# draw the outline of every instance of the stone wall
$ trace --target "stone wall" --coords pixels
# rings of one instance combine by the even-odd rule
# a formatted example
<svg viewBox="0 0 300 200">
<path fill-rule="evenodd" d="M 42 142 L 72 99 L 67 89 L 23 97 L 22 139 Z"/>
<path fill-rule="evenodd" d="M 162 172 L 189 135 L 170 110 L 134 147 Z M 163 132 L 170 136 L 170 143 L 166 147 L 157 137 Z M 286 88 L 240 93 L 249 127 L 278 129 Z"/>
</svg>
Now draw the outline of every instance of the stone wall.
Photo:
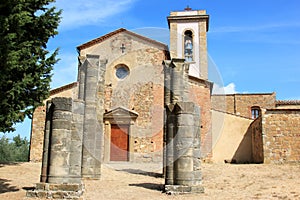
<svg viewBox="0 0 300 200">
<path fill-rule="evenodd" d="M 258 93 L 256 94 L 241 94 L 219 95 L 212 95 L 212 107 L 213 109 L 229 113 L 238 115 L 244 117 L 251 118 L 251 107 L 253 106 L 257 106 L 261 108 L 265 108 L 266 109 L 275 107 L 276 95 L 275 93 Z"/>
<path fill-rule="evenodd" d="M 139 40 L 135 40 L 134 36 L 125 34 L 116 38 L 112 38 L 104 42 L 101 46 L 105 47 L 105 45 L 112 43 L 117 40 L 127 40 L 127 46 L 129 51 L 124 54 L 119 53 L 122 51 L 117 51 L 115 55 L 111 55 L 99 48 L 94 49 L 91 51 L 97 51 L 108 58 L 107 69 L 105 76 L 105 88 L 104 95 L 98 95 L 99 99 L 104 97 L 104 108 L 106 112 L 118 107 L 122 107 L 128 110 L 138 113 L 138 116 L 134 123 L 130 125 L 130 136 L 133 142 L 133 148 L 129 148 L 131 156 L 129 161 L 140 162 L 162 162 L 163 146 L 163 114 L 164 110 L 163 101 L 164 88 L 163 81 L 163 73 L 162 60 L 166 59 L 165 49 L 160 46 L 155 46 L 147 44 L 147 42 Z M 119 79 L 116 75 L 116 70 L 119 65 L 125 65 L 129 71 L 128 76 L 123 79 Z M 81 53 L 89 52 L 88 49 Z M 109 157 L 108 154 L 103 157 Z M 109 154 L 109 152 L 104 153 Z"/>
<path fill-rule="evenodd" d="M 262 135 L 263 133 L 264 156 L 264 163 L 281 163 L 300 162 L 300 109 L 268 109 L 263 115 L 262 124 L 263 124 Z"/>
<path fill-rule="evenodd" d="M 44 139 L 45 117 L 46 119 L 46 106 L 41 106 L 36 108 L 33 114 L 33 117 L 31 127 L 30 149 L 30 159 L 28 159 L 32 162 L 40 162 L 42 159 L 43 143 Z M 59 97 L 76 97 L 77 95 L 77 83 L 72 83 L 67 85 L 54 89 L 50 91 L 50 96 L 45 102 L 52 99 L 52 98 Z"/>
</svg>

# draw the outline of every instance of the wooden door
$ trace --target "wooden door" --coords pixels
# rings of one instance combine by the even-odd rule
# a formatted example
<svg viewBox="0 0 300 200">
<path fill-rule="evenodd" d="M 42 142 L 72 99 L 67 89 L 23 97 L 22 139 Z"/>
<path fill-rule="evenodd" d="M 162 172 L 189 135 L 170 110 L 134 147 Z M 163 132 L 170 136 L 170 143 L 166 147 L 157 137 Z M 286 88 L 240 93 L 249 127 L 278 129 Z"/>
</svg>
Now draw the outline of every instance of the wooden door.
<svg viewBox="0 0 300 200">
<path fill-rule="evenodd" d="M 129 142 L 129 138 L 128 134 L 129 126 L 127 125 L 112 125 L 111 128 L 111 134 L 110 153 L 110 161 L 128 161 Z"/>
</svg>

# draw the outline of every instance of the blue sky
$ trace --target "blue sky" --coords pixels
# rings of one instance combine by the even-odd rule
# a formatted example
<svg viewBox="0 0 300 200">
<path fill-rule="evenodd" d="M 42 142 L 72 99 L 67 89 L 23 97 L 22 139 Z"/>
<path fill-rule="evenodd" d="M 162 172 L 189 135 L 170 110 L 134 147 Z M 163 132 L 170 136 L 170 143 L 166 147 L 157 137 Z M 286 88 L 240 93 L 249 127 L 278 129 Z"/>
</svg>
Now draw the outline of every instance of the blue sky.
<svg viewBox="0 0 300 200">
<path fill-rule="evenodd" d="M 278 99 L 300 99 L 299 85 L 300 81 L 300 0 L 294 0 L 178 0 L 152 0 L 148 1 L 142 0 L 57 0 L 56 7 L 63 10 L 63 18 L 59 30 L 59 35 L 49 41 L 48 49 L 53 50 L 59 46 L 60 50 L 59 58 L 62 60 L 55 66 L 51 87 L 55 88 L 76 81 L 77 73 L 77 55 L 76 46 L 122 27 L 132 31 L 147 27 L 155 27 L 167 32 L 168 25 L 166 18 L 171 11 L 182 10 L 188 5 L 193 9 L 205 9 L 210 16 L 208 39 L 208 52 L 221 75 L 227 92 L 231 93 L 236 92 L 240 93 L 249 92 L 276 92 Z M 29 138 L 30 132 L 30 121 L 26 120 L 23 124 L 17 125 L 17 131 L 11 135 L 20 134 Z"/>
</svg>

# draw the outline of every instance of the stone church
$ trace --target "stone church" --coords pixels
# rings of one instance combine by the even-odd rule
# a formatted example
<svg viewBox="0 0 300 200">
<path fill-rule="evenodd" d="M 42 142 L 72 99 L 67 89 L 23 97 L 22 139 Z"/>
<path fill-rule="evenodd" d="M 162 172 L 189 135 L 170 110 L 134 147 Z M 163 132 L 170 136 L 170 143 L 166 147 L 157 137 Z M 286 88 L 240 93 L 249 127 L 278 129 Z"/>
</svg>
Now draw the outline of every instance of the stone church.
<svg viewBox="0 0 300 200">
<path fill-rule="evenodd" d="M 200 109 L 200 120 L 199 124 L 201 143 L 201 160 L 205 162 L 267 163 L 300 162 L 300 101 L 282 101 L 276 100 L 276 93 L 212 95 L 213 82 L 208 79 L 207 37 L 209 29 L 209 17 L 204 10 L 192 10 L 188 8 L 183 11 L 171 12 L 167 18 L 170 32 L 170 46 L 122 28 L 78 46 L 78 78 L 76 82 L 52 90 L 49 100 L 60 101 L 59 97 L 65 97 L 72 98 L 74 115 L 68 120 L 77 122 L 83 122 L 83 127 L 79 127 L 74 123 L 68 125 L 73 134 L 83 133 L 77 137 L 83 142 L 82 146 L 76 146 L 76 140 L 67 142 L 66 146 L 73 144 L 69 151 L 77 151 L 79 147 L 82 154 L 82 173 L 88 177 L 91 169 L 93 169 L 93 177 L 97 176 L 99 169 L 90 167 L 98 162 L 164 162 L 164 151 L 167 140 L 165 132 L 166 128 L 166 101 L 178 101 L 176 94 L 176 85 L 185 83 L 189 86 L 182 89 L 183 101 L 194 102 Z M 49 129 L 56 129 L 47 124 L 49 104 L 36 109 L 33 116 L 32 123 L 30 153 L 30 161 L 41 162 L 45 153 L 45 146 L 58 141 L 49 141 Z M 185 71 L 177 73 L 175 85 L 169 84 L 167 70 L 173 66 L 182 65 Z M 64 102 L 66 108 L 71 102 Z M 67 125 L 67 120 L 59 122 Z"/>
</svg>

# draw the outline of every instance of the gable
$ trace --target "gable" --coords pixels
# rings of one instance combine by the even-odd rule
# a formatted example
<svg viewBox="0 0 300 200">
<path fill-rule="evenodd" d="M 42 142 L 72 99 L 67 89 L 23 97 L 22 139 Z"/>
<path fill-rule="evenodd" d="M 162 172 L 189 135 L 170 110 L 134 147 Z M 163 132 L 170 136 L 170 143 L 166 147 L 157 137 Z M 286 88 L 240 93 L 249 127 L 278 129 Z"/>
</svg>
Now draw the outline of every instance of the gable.
<svg viewBox="0 0 300 200">
<path fill-rule="evenodd" d="M 78 46 L 77 49 L 78 51 L 82 51 L 87 50 L 87 49 L 100 44 L 110 39 L 118 37 L 118 35 L 126 35 L 128 39 L 133 39 L 144 43 L 156 48 L 164 50 L 168 50 L 168 46 L 162 43 L 157 41 L 143 36 L 133 32 L 127 30 L 123 28 L 121 28 L 119 29 L 114 31 L 100 37 L 92 40 L 83 44 Z"/>
<path fill-rule="evenodd" d="M 104 120 L 113 121 L 118 121 L 122 120 L 129 121 L 134 120 L 138 117 L 138 113 L 131 110 L 127 109 L 123 107 L 117 107 L 105 113 L 104 114 Z"/>
</svg>

